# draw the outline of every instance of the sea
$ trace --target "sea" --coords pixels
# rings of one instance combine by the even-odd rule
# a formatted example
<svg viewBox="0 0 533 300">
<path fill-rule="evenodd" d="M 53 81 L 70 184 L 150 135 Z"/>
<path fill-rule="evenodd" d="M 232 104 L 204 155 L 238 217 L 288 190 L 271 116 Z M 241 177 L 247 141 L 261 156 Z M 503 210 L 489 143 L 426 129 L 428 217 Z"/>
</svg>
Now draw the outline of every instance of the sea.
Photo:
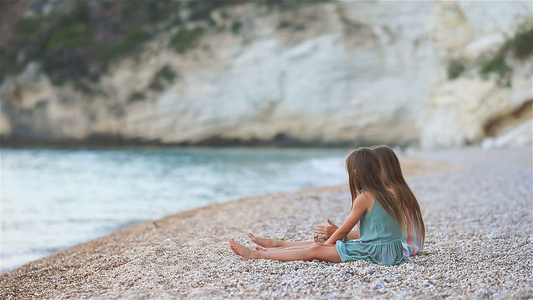
<svg viewBox="0 0 533 300">
<path fill-rule="evenodd" d="M 342 184 L 348 180 L 344 168 L 344 160 L 350 150 L 343 148 L 266 148 L 133 147 L 129 148 L 77 148 L 73 149 L 39 148 L 0 148 L 0 271 L 4 272 L 73 245 L 90 240 L 139 222 L 158 219 L 164 216 L 210 204 L 224 202 L 244 197 L 274 192 L 290 191 L 306 188 Z"/>
</svg>

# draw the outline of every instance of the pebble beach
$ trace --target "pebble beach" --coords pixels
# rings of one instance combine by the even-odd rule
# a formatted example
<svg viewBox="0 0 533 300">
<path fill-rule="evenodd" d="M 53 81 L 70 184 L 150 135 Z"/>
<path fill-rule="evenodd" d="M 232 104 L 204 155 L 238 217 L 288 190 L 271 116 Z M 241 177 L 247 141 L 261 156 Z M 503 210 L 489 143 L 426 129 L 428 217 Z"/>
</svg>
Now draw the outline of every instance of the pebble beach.
<svg viewBox="0 0 533 300">
<path fill-rule="evenodd" d="M 424 250 L 404 265 L 388 266 L 359 261 L 335 264 L 317 261 L 282 262 L 263 260 L 244 260 L 230 250 L 228 240 L 232 238 L 248 246 L 254 246 L 245 234 L 251 232 L 258 236 L 295 241 L 312 239 L 314 226 L 325 223 L 327 218 L 340 224 L 347 214 L 351 203 L 349 190 L 346 185 L 262 195 L 204 207 L 168 216 L 158 220 L 136 224 L 97 239 L 68 248 L 0 275 L 0 299 L 84 298 L 101 299 L 188 298 L 211 299 L 244 298 L 253 299 L 294 298 L 299 299 L 404 298 L 533 298 L 533 165 L 531 148 L 485 150 L 472 148 L 431 151 L 409 151 L 401 160 L 406 178 L 421 206 L 426 226 L 426 241 Z"/>
</svg>

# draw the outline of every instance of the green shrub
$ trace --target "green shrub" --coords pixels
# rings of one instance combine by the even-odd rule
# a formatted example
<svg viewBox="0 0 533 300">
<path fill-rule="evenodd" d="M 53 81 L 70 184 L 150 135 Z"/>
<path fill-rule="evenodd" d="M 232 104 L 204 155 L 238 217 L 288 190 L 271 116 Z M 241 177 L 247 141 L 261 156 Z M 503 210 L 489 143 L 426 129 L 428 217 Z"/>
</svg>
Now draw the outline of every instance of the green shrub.
<svg viewBox="0 0 533 300">
<path fill-rule="evenodd" d="M 199 39 L 204 35 L 205 31 L 203 27 L 196 27 L 190 30 L 184 27 L 179 28 L 172 36 L 169 42 L 169 47 L 173 49 L 178 53 L 182 53 L 186 52 L 190 48 L 194 47 L 198 39 Z"/>
<path fill-rule="evenodd" d="M 295 31 L 300 31 L 305 30 L 305 26 L 302 24 L 296 24 L 293 29 Z"/>
<path fill-rule="evenodd" d="M 50 14 L 49 18 L 51 22 L 57 21 L 58 27 L 68 27 L 81 24 L 88 25 L 91 20 L 91 9 L 88 4 L 87 0 L 76 0 L 74 8 L 69 14 L 54 12 Z"/>
<path fill-rule="evenodd" d="M 43 69 L 50 77 L 52 83 L 59 85 L 67 81 L 72 81 L 73 78 L 80 78 L 88 74 L 89 67 L 89 63 L 85 53 L 87 47 L 92 44 L 93 35 L 88 29 L 86 25 L 77 23 L 71 18 L 63 18 L 62 22 L 51 31 L 49 39 L 41 39 L 38 48 L 31 48 L 26 52 L 28 56 L 36 58 L 42 62 Z"/>
<path fill-rule="evenodd" d="M 0 51 L 0 82 L 4 80 L 8 75 L 15 74 L 19 72 L 19 68 L 14 56 L 12 53 L 8 53 L 3 51 Z"/>
<path fill-rule="evenodd" d="M 509 41 L 509 47 L 514 53 L 515 57 L 521 59 L 525 58 L 530 55 L 533 51 L 533 27 L 529 28 L 518 31 L 515 35 L 513 39 Z"/>
<path fill-rule="evenodd" d="M 224 1 L 189 1 L 185 3 L 187 3 L 190 13 L 188 19 L 192 21 L 205 20 L 211 20 L 211 12 L 216 9 L 224 5 Z"/>
<path fill-rule="evenodd" d="M 164 88 L 164 86 L 162 82 L 154 78 L 154 79 L 150 84 L 149 86 L 148 86 L 150 90 L 158 91 L 159 92 L 163 90 Z"/>
<path fill-rule="evenodd" d="M 155 1 L 151 0 L 153 1 L 148 1 L 146 10 L 146 14 L 149 21 L 153 22 L 157 21 L 160 17 L 160 14 L 164 13 L 165 11 L 160 9 L 161 7 L 159 4 L 163 3 L 161 2 Z"/>
<path fill-rule="evenodd" d="M 242 27 L 242 22 L 238 21 L 240 20 L 234 20 L 231 26 L 231 30 L 234 35 L 237 35 Z"/>
<path fill-rule="evenodd" d="M 166 65 L 160 69 L 155 75 L 152 81 L 148 87 L 152 90 L 159 91 L 163 90 L 166 83 L 170 83 L 173 82 L 176 77 L 176 72 L 171 69 L 170 66 Z"/>
<path fill-rule="evenodd" d="M 459 60 L 455 59 L 452 59 L 448 64 L 447 72 L 448 76 L 448 79 L 454 79 L 458 77 L 464 72 L 465 68 L 464 64 Z"/>
<path fill-rule="evenodd" d="M 22 18 L 16 22 L 14 26 L 14 30 L 15 34 L 20 35 L 18 36 L 25 40 L 36 38 L 37 38 L 41 30 L 40 29 L 42 22 L 42 20 L 38 18 Z"/>
<path fill-rule="evenodd" d="M 104 0 L 100 2 L 101 7 L 106 10 L 108 10 L 112 8 L 113 8 L 114 5 L 112 1 L 110 0 Z"/>
<path fill-rule="evenodd" d="M 71 13 L 72 18 L 77 22 L 86 23 L 90 21 L 91 15 L 91 10 L 88 4 L 87 0 L 77 0 L 74 9 Z"/>
<path fill-rule="evenodd" d="M 145 94 L 140 92 L 135 92 L 131 94 L 129 98 L 129 101 L 132 102 L 145 100 L 146 98 Z"/>
<path fill-rule="evenodd" d="M 269 10 L 276 8 L 281 11 L 294 10 L 300 9 L 302 7 L 319 3 L 327 2 L 329 0 L 316 1 L 318 0 L 247 0 L 261 6 L 267 6 Z"/>
<path fill-rule="evenodd" d="M 220 13 L 220 17 L 225 20 L 229 19 L 230 17 L 230 16 L 226 10 L 222 10 Z"/>
<path fill-rule="evenodd" d="M 37 102 L 34 107 L 35 110 L 45 110 L 47 108 L 48 104 L 48 100 L 41 100 Z"/>
<path fill-rule="evenodd" d="M 180 22 L 179 13 L 182 7 L 186 6 L 189 1 L 167 0 L 119 0 L 121 1 L 114 0 L 113 5 L 122 10 L 116 12 L 120 13 L 120 26 L 124 27 L 146 25 L 157 25 L 156 28 L 162 28 L 166 26 L 158 26 L 162 24 L 166 25 L 170 23 Z M 196 0 L 190 2 L 196 2 Z"/>
<path fill-rule="evenodd" d="M 226 27 L 223 23 L 222 25 L 218 26 L 215 31 L 216 33 L 220 33 L 225 31 Z"/>
<path fill-rule="evenodd" d="M 73 10 L 68 13 L 53 11 L 45 15 L 39 14 L 34 17 L 20 19 L 15 25 L 14 30 L 15 34 L 13 42 L 7 52 L 15 51 L 13 57 L 23 57 L 15 63 L 18 70 L 31 61 L 40 61 L 43 69 L 50 77 L 51 81 L 55 84 L 60 84 L 73 78 L 87 76 L 89 68 L 88 49 L 93 43 L 93 32 L 89 29 L 91 14 L 91 10 L 86 0 L 76 0 Z M 8 68 L 13 69 L 14 65 Z"/>
<path fill-rule="evenodd" d="M 175 26 L 183 26 L 179 11 L 184 8 L 190 11 L 189 20 L 198 21 L 208 21 L 211 25 L 215 24 L 210 16 L 213 10 L 240 2 L 193 0 L 189 1 L 169 0 L 99 0 L 67 0 L 74 3 L 71 11 L 54 10 L 44 13 L 40 12 L 34 17 L 21 19 L 15 24 L 13 42 L 5 49 L 0 60 L 1 73 L 0 79 L 10 72 L 17 72 L 31 61 L 40 61 L 43 69 L 55 84 L 61 84 L 74 78 L 81 78 L 89 83 L 97 81 L 111 62 L 135 52 L 151 35 L 166 31 Z M 200 27 L 189 30 L 182 27 L 172 37 L 169 46 L 181 53 L 194 46 L 199 38 L 204 35 L 205 30 Z M 233 29 L 236 33 L 241 26 L 235 25 Z M 222 18 L 229 17 L 226 12 L 222 12 Z M 149 31 L 142 28 L 151 28 Z"/>
<path fill-rule="evenodd" d="M 15 35 L 13 41 L 10 45 L 10 47 L 5 49 L 4 53 L 2 54 L 3 58 L 9 57 L 12 61 L 9 65 L 16 65 L 20 63 L 22 67 L 28 62 L 34 60 L 41 60 L 46 51 L 46 45 L 47 41 L 46 37 L 50 35 L 50 34 L 46 32 L 46 21 L 40 17 L 34 18 L 24 18 L 17 21 L 14 27 L 14 31 Z M 22 59 L 15 59 L 17 58 L 24 58 Z M 3 65 L 8 65 L 8 63 L 7 63 Z"/>
<path fill-rule="evenodd" d="M 138 6 L 138 4 L 136 0 L 125 0 L 123 3 L 122 9 L 121 12 L 121 19 L 124 21 L 128 20 L 134 17 L 136 11 Z"/>
<path fill-rule="evenodd" d="M 287 0 L 285 1 L 281 1 L 281 9 L 286 10 L 295 10 L 307 5 L 316 3 L 318 1 L 312 0 L 301 0 L 293 1 Z"/>
<path fill-rule="evenodd" d="M 172 82 L 175 78 L 176 76 L 176 72 L 171 69 L 170 66 L 166 65 L 164 67 L 159 70 L 156 74 L 156 79 L 160 80 L 164 80 L 168 82 Z"/>
<path fill-rule="evenodd" d="M 92 33 L 88 30 L 86 26 L 80 25 L 76 25 L 74 26 L 60 29 L 54 32 L 49 41 L 47 42 L 46 47 L 47 55 L 59 55 L 64 52 L 71 50 L 80 49 L 86 46 L 91 43 L 92 39 Z"/>
<path fill-rule="evenodd" d="M 508 54 L 510 50 L 516 58 L 523 59 L 532 54 L 533 52 L 533 27 L 530 25 L 522 25 L 520 30 L 517 31 L 513 37 L 505 42 L 500 48 L 496 55 L 489 60 L 483 63 L 480 72 L 481 78 L 488 79 L 489 74 L 493 73 L 497 75 L 497 80 L 498 84 L 508 87 L 511 87 L 511 79 L 512 68 L 505 62 L 505 58 Z"/>
<path fill-rule="evenodd" d="M 284 29 L 289 28 L 293 25 L 289 22 L 284 20 L 282 21 L 278 24 L 277 29 Z"/>
<path fill-rule="evenodd" d="M 122 40 L 121 45 L 124 49 L 129 48 L 134 48 L 140 44 L 141 43 L 147 40 L 150 36 L 150 35 L 149 31 L 139 27 L 133 27 L 127 32 L 125 36 Z"/>
<path fill-rule="evenodd" d="M 168 1 L 154 0 L 150 0 L 146 2 L 145 14 L 146 14 L 147 21 L 154 23 L 168 19 L 172 14 L 177 15 L 181 7 L 179 1 Z"/>
<path fill-rule="evenodd" d="M 78 78 L 74 79 L 71 79 L 70 81 L 74 89 L 80 92 L 85 93 L 89 93 L 91 92 L 91 88 L 90 87 L 85 80 Z"/>
<path fill-rule="evenodd" d="M 498 76 L 496 81 L 501 85 L 510 86 L 510 81 L 508 78 L 509 73 L 512 72 L 512 68 L 506 63 L 503 55 L 498 55 L 489 61 L 485 62 L 482 66 L 480 73 L 483 79 L 487 79 L 490 73 L 494 73 Z"/>
<path fill-rule="evenodd" d="M 127 55 L 134 52 L 145 41 L 150 37 L 150 33 L 146 30 L 138 27 L 132 27 L 128 32 L 118 43 L 113 44 L 109 45 L 105 45 L 98 53 L 96 57 L 98 61 L 99 61 L 105 65 L 119 58 Z"/>
<path fill-rule="evenodd" d="M 46 73 L 50 75 L 53 82 L 60 85 L 66 80 L 77 77 L 90 81 L 97 81 L 99 77 L 106 69 L 109 63 L 134 52 L 151 36 L 152 32 L 142 28 L 151 28 L 155 31 L 163 31 L 179 22 L 179 8 L 191 5 L 187 2 L 178 1 L 144 0 L 123 0 L 119 1 L 109 0 L 96 1 L 97 5 L 88 5 L 94 0 L 68 0 L 74 3 L 71 11 L 53 10 L 44 14 L 39 12 L 35 17 L 21 19 L 15 24 L 13 41 L 4 51 L 1 64 L 3 77 L 11 70 L 18 70 L 31 61 L 39 61 Z M 12 54 L 6 59 L 7 52 Z M 124 18 L 115 18 L 122 14 Z M 98 35 L 98 40 L 93 39 Z"/>
</svg>

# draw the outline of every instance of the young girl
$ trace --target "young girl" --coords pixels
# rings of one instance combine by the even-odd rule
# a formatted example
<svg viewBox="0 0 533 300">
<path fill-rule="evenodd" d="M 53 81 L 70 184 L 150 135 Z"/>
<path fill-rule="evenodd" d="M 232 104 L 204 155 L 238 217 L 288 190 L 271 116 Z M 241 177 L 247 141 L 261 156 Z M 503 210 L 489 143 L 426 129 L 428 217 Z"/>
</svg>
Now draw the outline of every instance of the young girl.
<svg viewBox="0 0 533 300">
<path fill-rule="evenodd" d="M 362 259 L 389 265 L 400 264 L 408 261 L 403 255 L 403 249 L 401 241 L 402 233 L 402 225 L 405 221 L 404 211 L 399 203 L 381 180 L 381 168 L 379 159 L 374 151 L 368 148 L 359 148 L 351 153 L 346 160 L 346 166 L 349 177 L 350 190 L 352 197 L 352 207 L 350 213 L 342 225 L 323 243 L 316 243 L 310 242 L 287 248 L 268 248 L 263 251 L 252 250 L 233 240 L 229 240 L 231 249 L 246 260 L 251 259 L 270 259 L 283 261 L 304 260 L 311 260 L 316 259 L 331 262 L 338 262 Z M 360 238 L 356 240 L 349 240 L 345 238 L 360 220 Z"/>
<path fill-rule="evenodd" d="M 404 256 L 408 257 L 413 256 L 422 250 L 425 237 L 425 226 L 422 217 L 420 207 L 416 198 L 407 184 L 402 173 L 399 159 L 391 148 L 385 145 L 377 146 L 370 148 L 375 151 L 379 158 L 383 173 L 382 178 L 386 185 L 397 197 L 401 202 L 405 212 L 406 218 L 405 228 L 402 237 L 402 242 L 404 249 Z M 318 225 L 314 233 L 323 236 L 330 236 L 338 227 L 328 219 L 329 226 Z M 358 236 L 358 231 L 353 231 L 349 234 L 353 236 Z"/>
<path fill-rule="evenodd" d="M 404 255 L 408 257 L 413 256 L 422 250 L 425 237 L 425 228 L 419 204 L 416 198 L 404 179 L 398 157 L 390 147 L 383 145 L 372 148 L 378 154 L 384 173 L 384 180 L 386 185 L 391 188 L 393 192 L 402 203 L 406 219 L 405 229 L 402 237 L 402 241 L 404 248 Z"/>
</svg>

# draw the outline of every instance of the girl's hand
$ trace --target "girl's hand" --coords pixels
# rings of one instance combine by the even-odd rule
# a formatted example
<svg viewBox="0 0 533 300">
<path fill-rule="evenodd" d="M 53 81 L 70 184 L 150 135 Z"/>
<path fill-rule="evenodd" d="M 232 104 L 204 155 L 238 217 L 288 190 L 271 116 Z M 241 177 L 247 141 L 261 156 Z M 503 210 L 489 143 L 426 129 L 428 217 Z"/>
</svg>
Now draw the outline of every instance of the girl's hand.
<svg viewBox="0 0 533 300">
<path fill-rule="evenodd" d="M 329 219 L 327 219 L 327 221 L 329 224 L 329 226 L 319 225 L 315 228 L 315 235 L 320 235 L 323 237 L 329 238 L 338 228 L 339 227 L 335 224 Z"/>
<path fill-rule="evenodd" d="M 317 243 L 325 243 L 325 242 L 327 239 L 327 237 L 319 235 L 315 235 L 314 238 L 314 242 Z"/>
</svg>

